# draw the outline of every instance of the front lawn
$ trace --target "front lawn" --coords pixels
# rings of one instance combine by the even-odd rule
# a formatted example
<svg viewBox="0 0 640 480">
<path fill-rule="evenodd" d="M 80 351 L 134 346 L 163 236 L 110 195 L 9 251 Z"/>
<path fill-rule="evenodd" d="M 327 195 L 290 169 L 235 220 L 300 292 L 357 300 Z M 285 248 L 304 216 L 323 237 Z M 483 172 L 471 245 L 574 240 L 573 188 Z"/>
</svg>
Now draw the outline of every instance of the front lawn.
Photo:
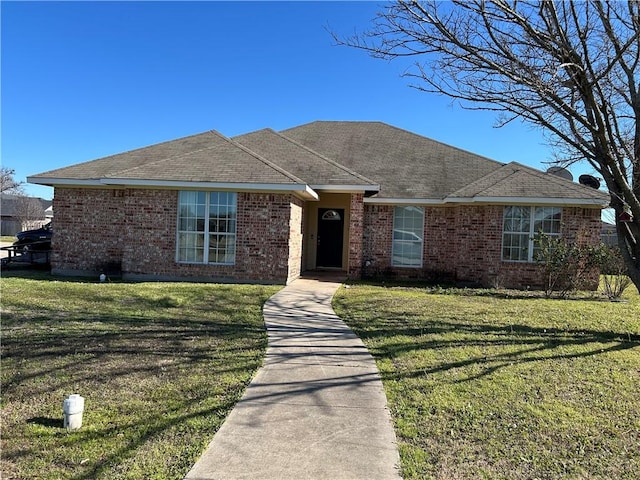
<svg viewBox="0 0 640 480">
<path fill-rule="evenodd" d="M 276 291 L 277 287 L 174 283 L 89 283 L 85 281 L 56 281 L 43 274 L 40 278 L 17 278 L 2 274 L 2 441 L 1 478 L 9 479 L 181 479 L 202 452 L 262 362 L 266 346 L 266 336 L 261 310 L 263 302 Z M 63 428 L 62 401 L 73 392 L 86 398 L 82 429 L 68 432 Z"/>
<path fill-rule="evenodd" d="M 551 300 L 514 292 L 505 295 L 492 291 L 454 291 L 417 288 L 353 285 L 339 290 L 334 300 L 334 309 L 366 343 L 380 369 L 398 437 L 403 477 L 409 479 L 636 479 L 640 471 L 640 295 L 630 286 L 624 303 L 592 300 Z"/>
</svg>

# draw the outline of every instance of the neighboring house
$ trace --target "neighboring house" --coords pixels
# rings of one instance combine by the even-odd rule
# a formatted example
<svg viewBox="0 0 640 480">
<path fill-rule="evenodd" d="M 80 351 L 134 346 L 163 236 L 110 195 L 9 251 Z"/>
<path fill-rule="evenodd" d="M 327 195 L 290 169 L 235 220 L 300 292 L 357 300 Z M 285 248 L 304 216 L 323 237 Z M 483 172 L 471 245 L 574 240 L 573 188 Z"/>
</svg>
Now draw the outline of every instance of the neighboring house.
<svg viewBox="0 0 640 480">
<path fill-rule="evenodd" d="M 347 273 L 351 278 L 381 274 L 399 278 L 446 279 L 460 282 L 517 287 L 541 286 L 540 266 L 533 262 L 533 236 L 538 231 L 580 242 L 597 243 L 600 237 L 600 210 L 609 204 L 609 197 L 600 191 L 515 163 L 503 164 L 383 123 L 375 122 L 330 122 L 318 121 L 279 132 L 266 129 L 231 138 L 211 131 L 32 176 L 27 181 L 55 187 L 55 210 L 52 271 L 61 274 L 96 273 L 104 264 L 119 265 L 125 279 L 186 279 L 242 282 L 288 283 L 308 270 L 333 269 Z"/>
<path fill-rule="evenodd" d="M 29 229 L 33 229 L 41 227 L 51 219 L 46 212 L 52 208 L 52 201 L 40 198 L 2 193 L 0 196 L 0 234 L 4 236 L 13 236 L 17 233 Z"/>
</svg>

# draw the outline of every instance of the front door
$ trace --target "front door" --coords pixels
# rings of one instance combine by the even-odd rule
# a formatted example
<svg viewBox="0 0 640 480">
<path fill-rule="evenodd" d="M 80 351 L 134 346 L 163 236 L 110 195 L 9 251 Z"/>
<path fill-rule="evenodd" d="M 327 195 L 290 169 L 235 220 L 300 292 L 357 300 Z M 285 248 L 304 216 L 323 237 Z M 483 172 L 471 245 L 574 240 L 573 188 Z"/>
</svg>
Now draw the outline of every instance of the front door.
<svg viewBox="0 0 640 480">
<path fill-rule="evenodd" d="M 317 255 L 316 260 L 317 267 L 321 267 L 342 268 L 343 247 L 344 225 L 344 209 L 327 209 L 319 208 L 318 213 Z"/>
</svg>

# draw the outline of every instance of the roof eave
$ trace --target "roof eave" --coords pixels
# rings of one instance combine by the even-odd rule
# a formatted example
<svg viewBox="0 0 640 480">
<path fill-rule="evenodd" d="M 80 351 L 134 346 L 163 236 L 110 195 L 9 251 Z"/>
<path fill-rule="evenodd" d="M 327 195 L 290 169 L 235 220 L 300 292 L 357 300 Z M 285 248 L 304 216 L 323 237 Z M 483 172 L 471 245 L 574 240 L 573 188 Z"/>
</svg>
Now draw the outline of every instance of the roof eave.
<svg viewBox="0 0 640 480">
<path fill-rule="evenodd" d="M 53 187 L 58 185 L 65 186 L 101 186 L 104 185 L 100 183 L 100 179 L 80 179 L 68 178 L 50 177 L 32 176 L 26 178 L 27 183 L 49 186 Z"/>
<path fill-rule="evenodd" d="M 311 186 L 314 190 L 319 191 L 330 193 L 339 193 L 362 192 L 380 192 L 380 185 L 376 184 L 356 185 L 350 185 L 346 184 L 342 185 L 326 184 L 312 184 Z"/>
<path fill-rule="evenodd" d="M 319 196 L 310 185 L 294 183 L 288 184 L 232 182 L 200 182 L 161 180 L 119 179 L 112 178 L 90 179 L 81 179 L 34 177 L 28 177 L 27 181 L 31 183 L 50 186 L 89 187 L 107 187 L 112 186 L 139 188 L 192 189 L 204 189 L 234 191 L 263 192 L 289 192 L 305 200 L 319 200 Z"/>
<path fill-rule="evenodd" d="M 598 206 L 607 207 L 610 200 L 602 198 L 575 198 L 553 197 L 520 197 L 516 196 L 508 197 L 478 196 L 473 197 L 448 197 L 444 199 L 444 203 L 458 203 L 467 204 L 471 203 L 476 204 L 521 205 L 551 205 L 574 206 Z"/>
<path fill-rule="evenodd" d="M 476 204 L 499 205 L 549 205 L 572 206 L 589 206 L 606 208 L 609 204 L 609 201 L 605 199 L 585 198 L 580 199 L 570 198 L 538 197 L 446 197 L 442 199 L 408 198 L 375 198 L 365 198 L 364 202 L 369 204 L 388 205 L 427 205 L 440 206 L 454 204 Z"/>
<path fill-rule="evenodd" d="M 446 203 L 441 199 L 410 198 L 390 198 L 370 197 L 368 198 L 364 198 L 364 203 L 370 204 L 385 205 L 443 205 Z"/>
</svg>

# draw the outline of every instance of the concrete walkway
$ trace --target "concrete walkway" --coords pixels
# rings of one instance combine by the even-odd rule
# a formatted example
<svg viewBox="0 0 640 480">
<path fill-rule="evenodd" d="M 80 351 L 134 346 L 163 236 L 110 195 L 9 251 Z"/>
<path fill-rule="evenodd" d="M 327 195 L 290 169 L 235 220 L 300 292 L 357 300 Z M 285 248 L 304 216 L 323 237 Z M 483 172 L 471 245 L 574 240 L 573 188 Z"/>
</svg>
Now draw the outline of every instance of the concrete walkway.
<svg viewBox="0 0 640 480">
<path fill-rule="evenodd" d="M 374 361 L 359 338 L 336 316 L 331 307 L 331 299 L 340 285 L 341 279 L 320 276 L 298 279 L 269 299 L 263 307 L 269 342 L 264 364 L 222 426 L 204 454 L 187 475 L 187 480 L 222 479 L 226 480 L 245 479 L 294 480 L 401 479 L 397 467 L 399 459 L 392 426 L 381 381 Z"/>
</svg>

